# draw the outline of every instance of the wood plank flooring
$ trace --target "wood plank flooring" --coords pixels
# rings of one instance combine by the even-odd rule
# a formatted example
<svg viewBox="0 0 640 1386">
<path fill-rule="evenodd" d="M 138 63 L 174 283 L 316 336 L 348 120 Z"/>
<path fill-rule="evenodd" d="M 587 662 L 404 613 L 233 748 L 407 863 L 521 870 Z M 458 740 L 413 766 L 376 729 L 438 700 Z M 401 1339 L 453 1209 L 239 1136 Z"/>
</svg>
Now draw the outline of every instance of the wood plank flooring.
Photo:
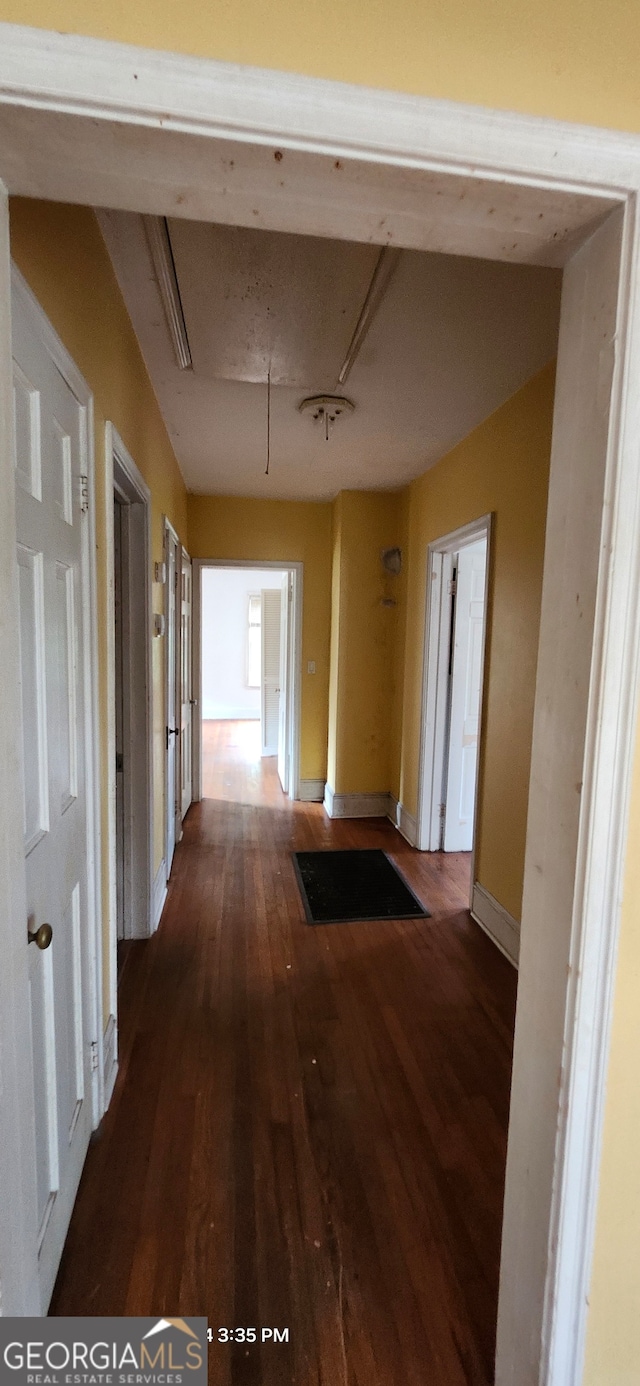
<svg viewBox="0 0 640 1386">
<path fill-rule="evenodd" d="M 516 973 L 467 914 L 469 858 L 418 854 L 383 820 L 330 822 L 319 805 L 290 804 L 280 792 L 273 761 L 262 761 L 243 742 L 246 726 L 209 727 L 205 787 L 214 796 L 191 808 L 176 855 L 163 922 L 153 940 L 129 944 L 120 984 L 120 1071 L 112 1105 L 89 1153 L 50 1311 L 54 1314 L 203 1314 L 212 1328 L 289 1328 L 289 1343 L 210 1345 L 210 1386 L 488 1386 L 492 1379 Z M 305 923 L 290 856 L 293 848 L 381 846 L 391 854 L 433 914 L 430 920 L 310 926 Z"/>
</svg>

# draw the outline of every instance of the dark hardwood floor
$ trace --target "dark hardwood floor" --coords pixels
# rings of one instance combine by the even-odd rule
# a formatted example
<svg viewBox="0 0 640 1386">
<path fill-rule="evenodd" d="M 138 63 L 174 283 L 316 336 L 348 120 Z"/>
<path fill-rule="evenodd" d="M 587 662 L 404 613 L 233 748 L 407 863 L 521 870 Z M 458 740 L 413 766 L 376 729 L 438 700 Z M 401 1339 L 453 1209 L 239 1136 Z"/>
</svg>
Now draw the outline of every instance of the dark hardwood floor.
<svg viewBox="0 0 640 1386">
<path fill-rule="evenodd" d="M 205 789 L 214 796 L 191 808 L 176 855 L 163 922 L 152 940 L 127 945 L 120 989 L 120 1070 L 112 1105 L 90 1149 L 50 1310 L 53 1315 L 202 1314 L 213 1328 L 289 1328 L 289 1343 L 210 1345 L 210 1383 L 217 1386 L 487 1386 L 492 1378 L 516 973 L 467 914 L 469 858 L 418 854 L 383 820 L 330 822 L 319 805 L 290 804 L 280 792 L 273 761 L 260 762 L 235 723 L 209 730 Z M 291 863 L 292 848 L 380 846 L 389 851 L 434 916 L 428 920 L 307 926 Z"/>
</svg>

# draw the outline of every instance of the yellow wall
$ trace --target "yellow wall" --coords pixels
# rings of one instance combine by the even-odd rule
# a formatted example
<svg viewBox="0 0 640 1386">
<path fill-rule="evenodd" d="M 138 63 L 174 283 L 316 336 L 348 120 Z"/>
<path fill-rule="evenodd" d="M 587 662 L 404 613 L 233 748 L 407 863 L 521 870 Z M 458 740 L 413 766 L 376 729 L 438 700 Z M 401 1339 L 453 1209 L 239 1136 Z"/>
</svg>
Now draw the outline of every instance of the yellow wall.
<svg viewBox="0 0 640 1386">
<path fill-rule="evenodd" d="M 391 710 L 394 699 L 394 660 L 398 606 L 383 606 L 384 600 L 396 601 L 398 579 L 385 573 L 381 560 L 381 549 L 400 544 L 401 493 L 350 491 L 341 493 L 334 504 L 334 559 L 332 579 L 332 615 L 329 785 L 338 793 L 385 793 L 390 789 Z"/>
<path fill-rule="evenodd" d="M 388 88 L 634 130 L 639 129 L 640 115 L 636 60 L 640 45 L 640 7 L 630 0 L 489 0 L 350 0 L 322 0 L 322 4 L 294 3 L 290 0 L 247 0 L 234 4 L 226 0 L 163 0 L 37 0 L 0 0 L 0 19 L 215 58 L 284 69 Z"/>
<path fill-rule="evenodd" d="M 302 779 L 326 778 L 331 598 L 332 517 L 330 504 L 190 495 L 188 499 L 188 526 L 189 546 L 192 557 L 269 561 L 302 561 L 304 565 L 303 590 L 303 624 L 300 775 Z M 307 673 L 307 661 L 316 661 L 316 674 Z"/>
<path fill-rule="evenodd" d="M 410 814 L 417 813 L 419 749 L 428 543 L 488 513 L 494 513 L 483 728 L 481 748 L 476 868 L 476 878 L 515 918 L 520 919 L 532 726 L 554 391 L 554 369 L 549 365 L 441 461 L 410 486 L 408 518 L 406 648 L 398 796 Z"/>
<path fill-rule="evenodd" d="M 106 763 L 107 732 L 106 609 L 104 442 L 106 419 L 112 421 L 150 488 L 152 497 L 152 557 L 160 560 L 163 546 L 162 515 L 166 513 L 182 537 L 186 535 L 186 492 L 118 285 L 92 210 L 14 198 L 10 204 L 12 255 L 94 394 L 95 428 L 97 577 L 99 622 L 100 744 L 103 779 Z M 154 871 L 163 857 L 164 807 L 164 742 L 163 639 L 153 640 L 154 734 Z M 103 896 L 107 899 L 107 801 L 102 798 Z M 108 954 L 105 947 L 104 992 L 106 1005 L 109 993 Z M 162 609 L 162 588 L 153 589 L 158 611 Z"/>
<path fill-rule="evenodd" d="M 640 898 L 640 852 L 636 849 L 640 838 L 640 756 L 636 756 L 629 838 L 631 844 L 623 907 L 605 1121 L 603 1155 L 600 1173 L 600 1193 L 590 1305 L 584 1386 L 637 1386 L 640 1381 L 640 1316 L 638 1309 L 640 1283 L 640 1088 L 637 1057 L 640 1052 L 640 930 L 638 926 L 638 902 Z"/>
</svg>

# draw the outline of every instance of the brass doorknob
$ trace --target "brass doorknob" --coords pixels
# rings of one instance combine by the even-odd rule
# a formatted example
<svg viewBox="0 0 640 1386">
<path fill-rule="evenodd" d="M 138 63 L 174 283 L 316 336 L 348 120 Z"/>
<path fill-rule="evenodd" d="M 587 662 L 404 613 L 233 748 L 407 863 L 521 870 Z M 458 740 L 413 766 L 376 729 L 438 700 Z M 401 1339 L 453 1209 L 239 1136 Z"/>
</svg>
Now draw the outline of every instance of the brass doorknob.
<svg viewBox="0 0 640 1386">
<path fill-rule="evenodd" d="M 28 944 L 34 942 L 39 949 L 44 950 L 48 948 L 52 939 L 52 926 L 48 923 L 42 923 L 37 930 L 33 931 L 28 930 Z"/>
</svg>

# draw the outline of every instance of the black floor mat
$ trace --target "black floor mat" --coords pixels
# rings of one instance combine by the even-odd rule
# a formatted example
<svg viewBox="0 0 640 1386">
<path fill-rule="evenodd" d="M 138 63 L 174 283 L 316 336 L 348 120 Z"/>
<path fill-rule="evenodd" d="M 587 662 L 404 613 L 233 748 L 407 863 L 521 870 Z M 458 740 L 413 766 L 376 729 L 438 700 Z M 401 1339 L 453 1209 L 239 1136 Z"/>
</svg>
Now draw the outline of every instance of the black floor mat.
<svg viewBox="0 0 640 1386">
<path fill-rule="evenodd" d="M 430 915 L 404 880 L 386 853 L 379 849 L 294 852 L 293 857 L 308 922 L 313 924 L 420 917 L 426 918 Z"/>
</svg>

